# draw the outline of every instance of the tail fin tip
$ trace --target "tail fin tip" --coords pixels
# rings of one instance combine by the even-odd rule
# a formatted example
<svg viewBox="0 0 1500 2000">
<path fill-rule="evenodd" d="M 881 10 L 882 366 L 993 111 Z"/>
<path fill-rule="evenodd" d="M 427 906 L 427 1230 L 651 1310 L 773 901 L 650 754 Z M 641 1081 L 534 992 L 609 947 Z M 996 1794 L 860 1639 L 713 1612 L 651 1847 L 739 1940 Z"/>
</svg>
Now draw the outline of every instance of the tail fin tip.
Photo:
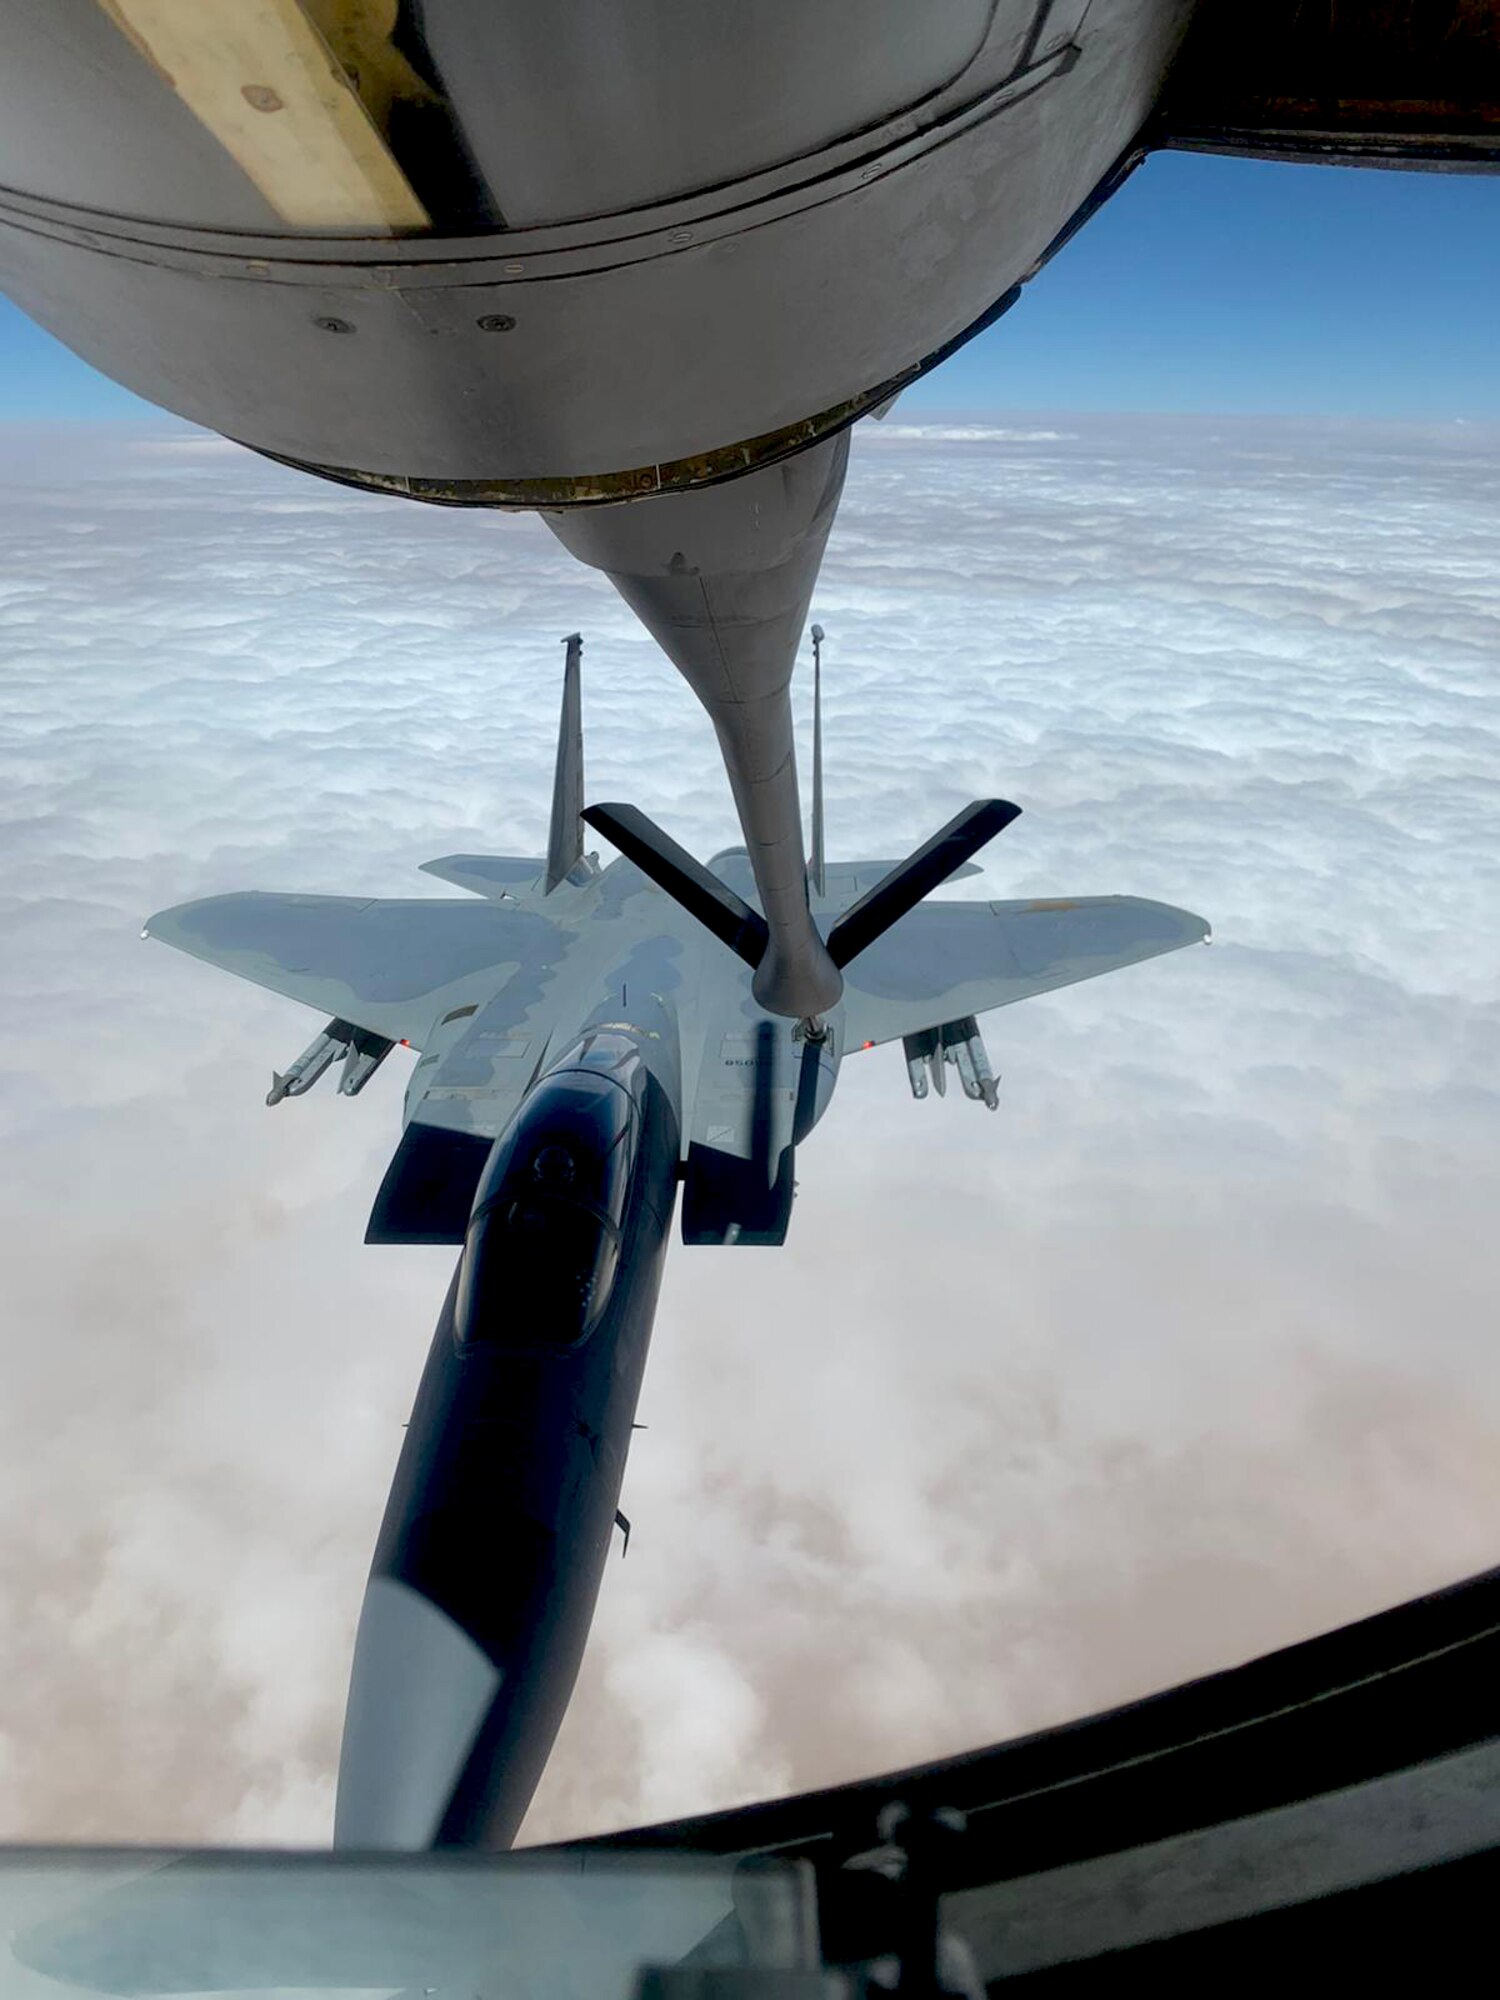
<svg viewBox="0 0 1500 2000">
<path fill-rule="evenodd" d="M 583 858 L 583 755 L 581 713 L 581 634 L 573 633 L 565 638 L 566 654 L 544 892 L 550 895 Z"/>
<path fill-rule="evenodd" d="M 821 897 L 826 893 L 826 872 L 821 697 L 821 648 L 826 634 L 820 624 L 814 623 L 811 628 L 814 659 L 814 676 L 811 849 L 809 876 L 813 892 Z"/>
</svg>

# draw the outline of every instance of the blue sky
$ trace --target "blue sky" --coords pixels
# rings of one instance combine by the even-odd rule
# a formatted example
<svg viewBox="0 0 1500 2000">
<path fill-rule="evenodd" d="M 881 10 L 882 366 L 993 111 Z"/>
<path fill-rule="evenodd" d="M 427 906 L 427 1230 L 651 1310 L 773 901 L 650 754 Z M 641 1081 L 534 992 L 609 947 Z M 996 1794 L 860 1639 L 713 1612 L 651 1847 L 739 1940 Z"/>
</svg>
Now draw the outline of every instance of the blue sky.
<svg viewBox="0 0 1500 2000">
<path fill-rule="evenodd" d="M 1164 154 L 1154 156 L 1025 292 L 1019 306 L 906 398 L 906 410 L 1028 409 L 1253 412 L 1406 418 L 1496 418 L 1500 410 L 1495 328 L 1500 321 L 1500 184 L 1483 176 L 1342 169 Z"/>
<path fill-rule="evenodd" d="M 1486 176 L 1390 173 L 1155 155 L 1026 292 L 1018 308 L 904 398 L 903 414 L 975 414 L 1018 410 L 1263 412 L 1382 418 L 1500 419 L 1495 329 L 1500 322 L 1500 189 Z M 0 300 L 0 418 L 128 418 L 150 415 L 148 407 L 91 370 Z"/>
</svg>

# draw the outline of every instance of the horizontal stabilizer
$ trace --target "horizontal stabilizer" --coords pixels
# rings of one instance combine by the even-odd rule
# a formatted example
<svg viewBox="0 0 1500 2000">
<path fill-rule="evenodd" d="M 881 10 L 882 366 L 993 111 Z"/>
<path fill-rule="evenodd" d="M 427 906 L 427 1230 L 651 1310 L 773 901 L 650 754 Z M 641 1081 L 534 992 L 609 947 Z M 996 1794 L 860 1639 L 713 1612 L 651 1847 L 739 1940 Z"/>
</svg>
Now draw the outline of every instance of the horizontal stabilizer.
<svg viewBox="0 0 1500 2000">
<path fill-rule="evenodd" d="M 539 858 L 458 854 L 442 857 L 420 864 L 421 871 L 478 895 L 494 900 L 501 900 L 532 888 L 540 881 L 547 868 L 545 859 Z"/>
<path fill-rule="evenodd" d="M 904 857 L 862 858 L 824 862 L 824 891 L 819 897 L 809 875 L 809 888 L 816 908 L 820 905 L 820 921 L 829 922 L 894 870 L 904 865 Z M 719 850 L 706 865 L 726 886 L 752 904 L 757 893 L 749 857 L 742 845 Z M 954 882 L 982 874 L 979 864 L 967 862 L 955 869 L 947 880 Z"/>
<path fill-rule="evenodd" d="M 758 966 L 767 946 L 768 930 L 764 918 L 635 807 L 621 803 L 606 803 L 585 808 L 583 819 L 618 848 L 620 852 L 751 967 Z"/>
<path fill-rule="evenodd" d="M 950 878 L 974 853 L 1019 816 L 1021 809 L 1008 801 L 994 799 L 976 802 L 962 811 L 855 903 L 834 925 L 827 938 L 829 953 L 837 967 L 845 967 L 935 888 Z"/>
<path fill-rule="evenodd" d="M 858 858 L 825 865 L 826 888 L 824 893 L 830 897 L 838 896 L 853 881 L 864 881 L 872 884 L 906 865 L 906 857 L 890 858 Z M 984 872 L 976 862 L 964 862 L 950 871 L 947 880 L 954 881 L 976 876 Z"/>
</svg>

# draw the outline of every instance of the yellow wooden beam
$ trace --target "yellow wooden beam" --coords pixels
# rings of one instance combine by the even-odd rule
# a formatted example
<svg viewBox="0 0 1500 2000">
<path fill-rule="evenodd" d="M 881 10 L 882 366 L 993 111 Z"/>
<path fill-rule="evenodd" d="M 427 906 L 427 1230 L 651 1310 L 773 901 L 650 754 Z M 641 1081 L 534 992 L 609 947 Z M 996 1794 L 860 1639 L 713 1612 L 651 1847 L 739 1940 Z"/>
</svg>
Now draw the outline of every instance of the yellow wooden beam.
<svg viewBox="0 0 1500 2000">
<path fill-rule="evenodd" d="M 276 213 L 291 227 L 313 231 L 393 233 L 426 229 L 430 219 L 328 44 L 296 0 L 98 0 L 100 4 L 253 182 Z"/>
<path fill-rule="evenodd" d="M 399 15 L 399 0 L 300 0 L 305 11 L 382 134 L 389 140 L 392 114 L 398 104 L 435 104 L 440 95 L 423 79 L 394 44 Z"/>
</svg>

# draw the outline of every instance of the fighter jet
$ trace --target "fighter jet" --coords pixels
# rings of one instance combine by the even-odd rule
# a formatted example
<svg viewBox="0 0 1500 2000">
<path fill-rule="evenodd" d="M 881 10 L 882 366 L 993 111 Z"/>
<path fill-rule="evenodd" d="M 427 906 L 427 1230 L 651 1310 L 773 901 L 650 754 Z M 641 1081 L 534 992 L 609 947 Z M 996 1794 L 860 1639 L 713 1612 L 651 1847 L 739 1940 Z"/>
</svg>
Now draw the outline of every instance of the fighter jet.
<svg viewBox="0 0 1500 2000">
<path fill-rule="evenodd" d="M 548 850 L 534 859 L 456 853 L 423 865 L 466 897 L 385 900 L 250 892 L 187 903 L 150 918 L 144 933 L 330 1016 L 298 1058 L 274 1073 L 268 1103 L 294 1102 L 338 1061 L 341 1091 L 356 1095 L 398 1044 L 415 1051 L 401 1139 L 373 1203 L 367 1242 L 460 1246 L 379 1536 L 357 1640 L 340 1771 L 335 1842 L 349 1847 L 507 1846 L 519 1826 L 571 1694 L 615 1526 L 621 1486 L 675 1204 L 687 1244 L 777 1245 L 788 1231 L 797 1150 L 827 1110 L 845 1056 L 900 1040 L 917 1097 L 955 1068 L 967 1097 L 994 1106 L 997 1086 L 976 1016 L 1206 938 L 1205 921 L 1179 908 L 1124 896 L 927 902 L 924 890 L 976 870 L 967 853 L 1019 815 L 1005 800 L 971 806 L 907 862 L 829 862 L 824 854 L 820 700 L 816 703 L 812 851 L 805 867 L 819 939 L 844 971 L 842 997 L 815 1025 L 789 1022 L 757 1001 L 752 974 L 765 938 L 754 875 L 743 847 L 700 865 L 626 804 L 584 807 L 579 639 L 569 638 Z M 604 866 L 583 848 L 585 824 L 654 855 L 656 881 L 625 854 Z"/>
</svg>

